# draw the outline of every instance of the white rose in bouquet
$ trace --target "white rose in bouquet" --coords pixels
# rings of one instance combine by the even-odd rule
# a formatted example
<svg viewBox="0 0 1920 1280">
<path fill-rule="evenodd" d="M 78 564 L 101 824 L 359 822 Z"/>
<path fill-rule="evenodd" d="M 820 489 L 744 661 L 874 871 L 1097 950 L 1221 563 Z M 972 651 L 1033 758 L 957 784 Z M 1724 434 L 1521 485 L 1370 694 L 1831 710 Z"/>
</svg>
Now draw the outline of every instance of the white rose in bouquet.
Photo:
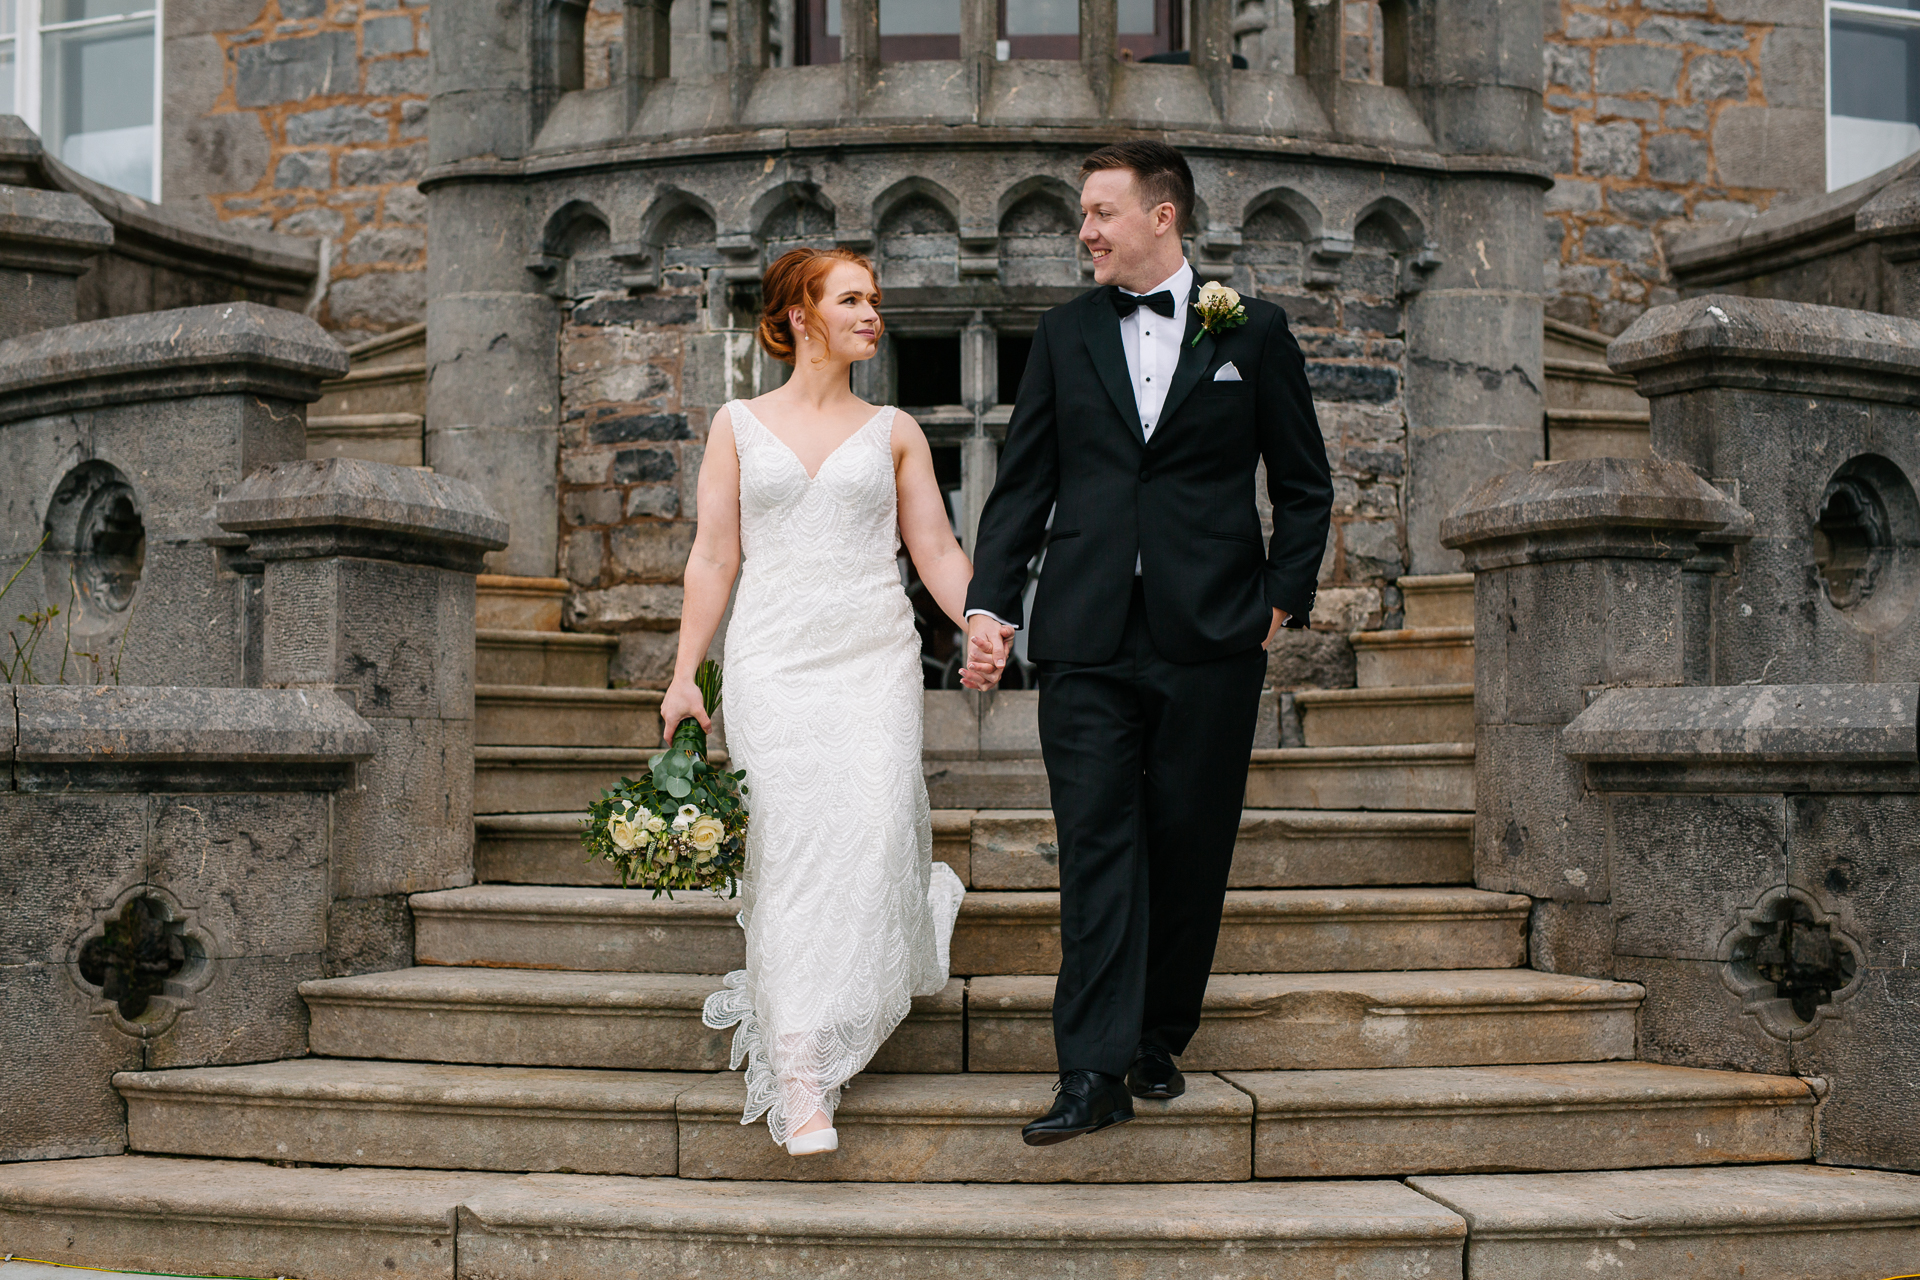
<svg viewBox="0 0 1920 1280">
<path fill-rule="evenodd" d="M 667 829 L 667 822 L 659 814 L 649 814 L 642 825 L 647 833 L 656 836 Z"/>
<path fill-rule="evenodd" d="M 710 815 L 701 817 L 692 823 L 688 833 L 694 848 L 704 855 L 700 860 L 707 861 L 725 835 L 724 824 L 718 819 Z"/>
<path fill-rule="evenodd" d="M 686 831 L 700 815 L 700 811 L 695 805 L 681 805 L 672 824 L 674 831 Z"/>
<path fill-rule="evenodd" d="M 632 823 L 623 818 L 617 818 L 609 823 L 608 833 L 616 847 L 624 851 L 633 850 L 641 841 L 640 836 Z"/>
</svg>

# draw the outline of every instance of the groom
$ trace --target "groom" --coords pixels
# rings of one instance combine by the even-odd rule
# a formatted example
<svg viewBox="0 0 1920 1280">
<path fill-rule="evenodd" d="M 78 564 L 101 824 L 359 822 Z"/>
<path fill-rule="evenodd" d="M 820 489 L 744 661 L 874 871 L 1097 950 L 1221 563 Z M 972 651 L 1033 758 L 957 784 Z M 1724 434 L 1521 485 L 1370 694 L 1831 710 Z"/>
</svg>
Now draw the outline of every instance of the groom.
<svg viewBox="0 0 1920 1280">
<path fill-rule="evenodd" d="M 1048 1145 L 1132 1119 L 1133 1097 L 1171 1099 L 1185 1090 L 1176 1062 L 1198 1027 L 1242 806 L 1267 646 L 1280 626 L 1306 626 L 1327 535 L 1332 486 L 1300 351 L 1278 306 L 1247 299 L 1242 322 L 1199 305 L 1198 283 L 1180 247 L 1194 210 L 1194 182 L 1184 157 L 1165 143 L 1139 140 L 1099 149 L 1082 163 L 1082 229 L 1100 287 L 1040 319 L 1009 427 L 997 483 L 982 513 L 967 609 L 972 663 L 996 680 L 1021 611 L 1029 561 L 1047 539 L 1027 650 L 1039 671 L 1039 730 L 1058 830 L 1063 958 L 1052 1011 L 1061 1084 L 1052 1110 L 1023 1129 L 1028 1145 Z M 1263 549 L 1253 482 L 1264 458 L 1275 532 Z"/>
</svg>

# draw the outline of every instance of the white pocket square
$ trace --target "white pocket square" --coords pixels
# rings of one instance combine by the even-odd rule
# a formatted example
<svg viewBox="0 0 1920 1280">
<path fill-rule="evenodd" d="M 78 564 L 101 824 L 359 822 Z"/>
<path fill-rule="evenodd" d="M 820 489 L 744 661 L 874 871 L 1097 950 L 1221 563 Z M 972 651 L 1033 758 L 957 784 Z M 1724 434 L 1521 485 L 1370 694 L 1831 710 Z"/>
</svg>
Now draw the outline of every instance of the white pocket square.
<svg viewBox="0 0 1920 1280">
<path fill-rule="evenodd" d="M 1242 376 L 1233 362 L 1228 361 L 1217 370 L 1212 381 L 1221 382 L 1238 382 L 1243 381 Z"/>
</svg>

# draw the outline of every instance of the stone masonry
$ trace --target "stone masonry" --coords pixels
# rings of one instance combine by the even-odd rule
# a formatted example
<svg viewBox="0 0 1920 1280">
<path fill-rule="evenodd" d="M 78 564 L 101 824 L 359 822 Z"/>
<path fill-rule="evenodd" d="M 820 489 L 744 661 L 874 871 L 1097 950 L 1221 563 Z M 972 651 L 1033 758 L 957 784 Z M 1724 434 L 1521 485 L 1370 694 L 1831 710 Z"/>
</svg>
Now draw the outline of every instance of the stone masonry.
<svg viewBox="0 0 1920 1280">
<path fill-rule="evenodd" d="M 1543 156 L 1557 177 L 1546 203 L 1547 315 L 1575 324 L 1616 334 L 1648 307 L 1675 299 L 1655 231 L 1693 222 L 1728 222 L 1752 216 L 1782 198 L 1811 196 L 1825 189 L 1823 6 L 1816 0 L 1556 0 L 1548 5 Z"/>
<path fill-rule="evenodd" d="M 425 5 L 401 0 L 221 0 L 168 13 L 165 57 L 167 156 L 163 193 L 167 200 L 204 200 L 217 217 L 251 227 L 323 239 L 328 245 L 325 294 L 315 318 L 348 341 L 419 321 L 424 305 L 425 203 L 414 183 L 425 167 L 429 30 Z"/>
</svg>

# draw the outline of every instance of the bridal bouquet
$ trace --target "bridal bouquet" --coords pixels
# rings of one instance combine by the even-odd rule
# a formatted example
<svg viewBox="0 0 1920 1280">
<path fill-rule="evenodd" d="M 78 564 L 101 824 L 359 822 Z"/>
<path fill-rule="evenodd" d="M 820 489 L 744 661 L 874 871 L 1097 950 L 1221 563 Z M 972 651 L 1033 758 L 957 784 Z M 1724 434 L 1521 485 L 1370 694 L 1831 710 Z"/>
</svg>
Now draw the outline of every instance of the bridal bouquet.
<svg viewBox="0 0 1920 1280">
<path fill-rule="evenodd" d="M 607 860 L 619 870 L 624 886 L 654 889 L 654 897 L 688 889 L 708 889 L 732 897 L 744 866 L 747 821 L 745 771 L 726 772 L 707 760 L 707 734 L 690 716 L 678 724 L 670 747 L 652 759 L 649 773 L 639 780 L 625 779 L 590 805 L 581 840 L 591 855 Z M 720 704 L 721 668 L 709 659 L 694 676 L 710 718 Z"/>
</svg>

